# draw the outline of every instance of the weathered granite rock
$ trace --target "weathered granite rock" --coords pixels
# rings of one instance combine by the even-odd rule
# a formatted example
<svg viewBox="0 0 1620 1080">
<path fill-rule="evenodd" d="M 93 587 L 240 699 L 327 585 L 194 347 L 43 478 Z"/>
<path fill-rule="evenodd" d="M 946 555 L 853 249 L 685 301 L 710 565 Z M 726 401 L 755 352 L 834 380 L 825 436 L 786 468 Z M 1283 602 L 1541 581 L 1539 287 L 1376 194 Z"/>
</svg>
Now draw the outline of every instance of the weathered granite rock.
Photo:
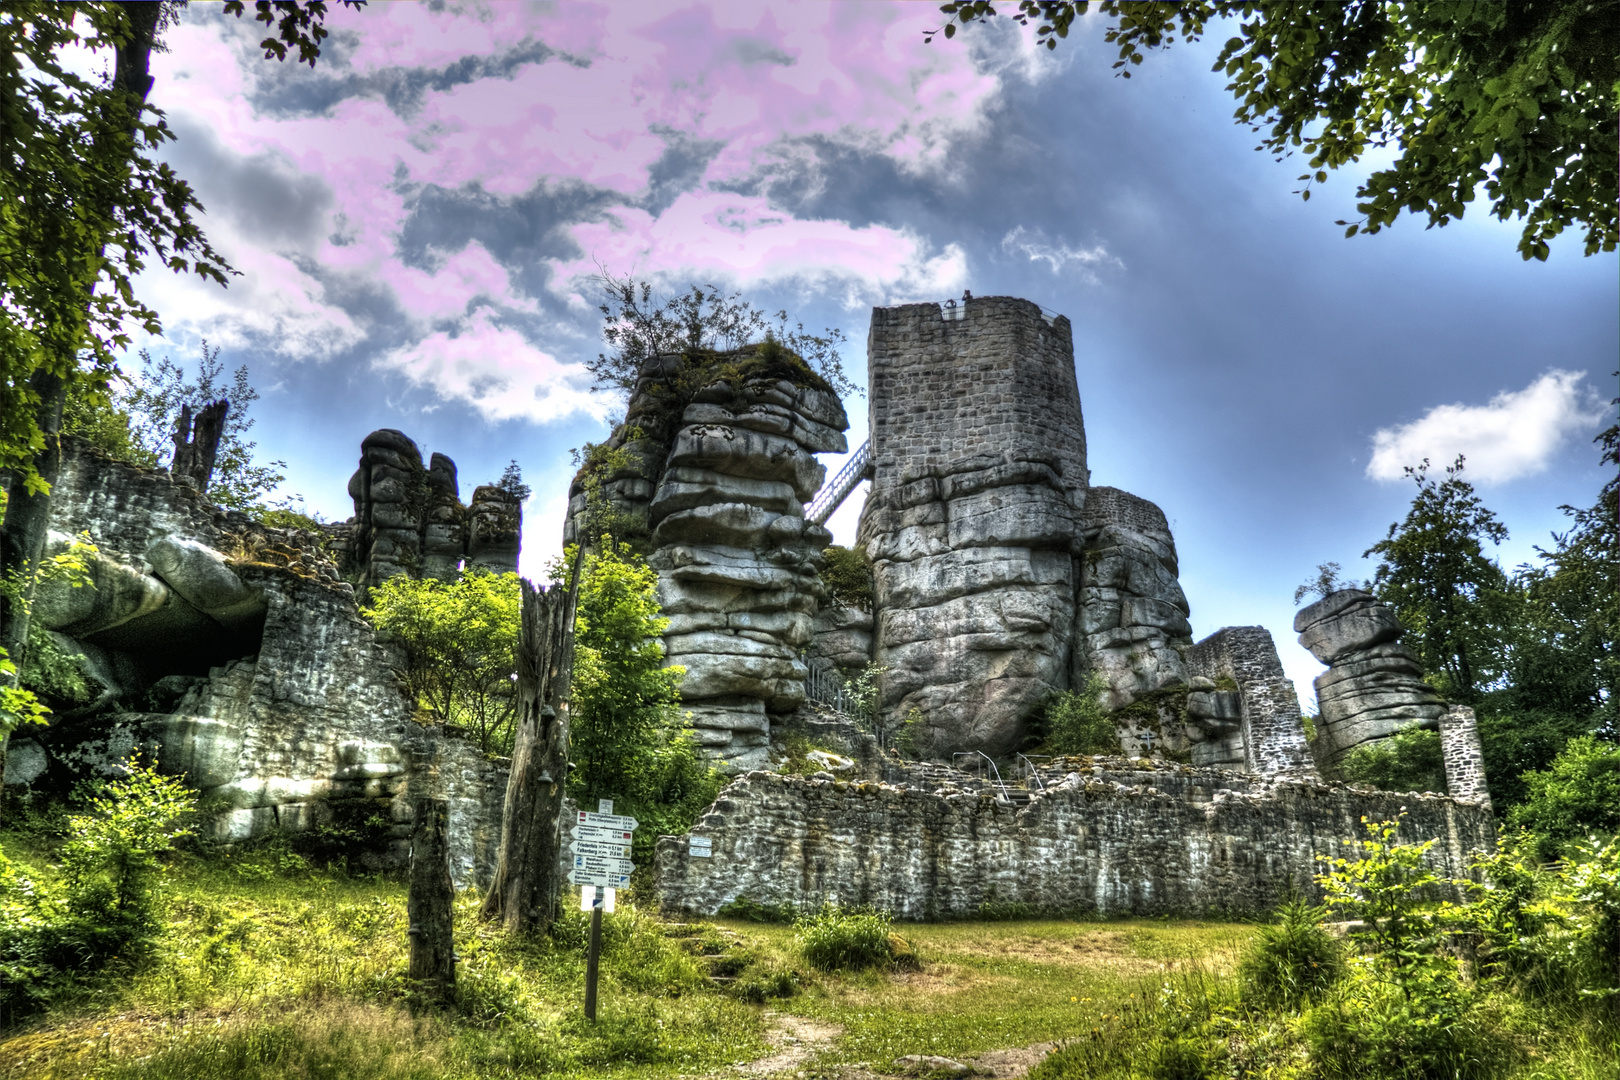
<svg viewBox="0 0 1620 1080">
<path fill-rule="evenodd" d="M 1156 504 L 1111 487 L 1093 487 L 1088 494 L 1081 525 L 1084 544 L 1079 602 L 1076 686 L 1083 684 L 1084 672 L 1100 672 L 1108 682 L 1112 707 L 1126 706 L 1145 693 L 1186 681 L 1181 654 L 1192 642 L 1188 602 L 1178 582 L 1178 557 L 1166 517 Z"/>
<path fill-rule="evenodd" d="M 874 309 L 868 347 L 873 480 L 860 523 L 859 539 L 873 565 L 875 621 L 873 659 L 885 667 L 881 705 L 890 723 L 920 709 L 919 750 L 934 757 L 965 749 L 1005 755 L 1023 742 L 1028 721 L 1048 694 L 1070 686 L 1074 646 L 1080 518 L 1088 483 L 1084 435 L 1069 324 L 1062 316 L 1049 321 L 1035 304 L 1005 297 L 969 300 L 949 317 L 936 303 Z"/>
<path fill-rule="evenodd" d="M 404 434 L 394 429 L 379 429 L 362 440 L 362 457 L 347 487 L 356 509 L 353 521 L 326 527 L 340 552 L 344 568 L 356 574 L 367 589 L 397 574 L 453 581 L 464 565 L 499 573 L 515 572 L 519 561 L 522 513 L 520 500 L 496 484 L 476 487 L 469 506 L 460 504 L 456 463 L 443 454 L 435 453 L 424 470 L 420 448 Z"/>
<path fill-rule="evenodd" d="M 907 919 L 972 917 L 986 901 L 1023 903 L 1051 911 L 1184 916 L 1213 911 L 1271 910 L 1294 889 L 1318 897 L 1318 856 L 1357 858 L 1363 819 L 1386 820 L 1404 813 L 1402 841 L 1436 840 L 1425 858 L 1442 879 L 1469 877 L 1473 856 L 1494 848 L 1495 823 L 1479 801 L 1361 791 L 1310 779 L 1263 784 L 1245 773 L 1074 757 L 1041 772 L 1044 785 L 1028 792 L 1028 802 L 1000 801 L 991 787 L 975 791 L 943 782 L 935 792 L 885 784 L 752 773 L 731 783 L 685 837 L 661 837 L 657 849 L 658 889 L 665 912 L 708 916 L 735 899 L 813 908 L 829 900 L 845 906 L 870 905 Z M 712 858 L 693 858 L 688 847 L 696 836 L 711 841 Z"/>
<path fill-rule="evenodd" d="M 812 497 L 826 474 L 815 453 L 846 450 L 847 418 L 835 395 L 806 378 L 788 379 L 780 368 L 729 383 L 717 380 L 715 358 L 668 355 L 650 358 L 629 404 L 626 419 L 605 444 L 617 463 L 600 478 L 598 503 L 592 506 L 585 471 L 572 484 L 564 542 L 588 538 L 603 514 L 613 513 L 620 537 L 645 538 L 650 565 L 659 573 L 659 600 L 670 623 L 663 640 L 668 662 L 686 667 L 680 693 L 696 730 L 696 742 L 724 768 L 739 771 L 768 765 L 771 718 L 793 713 L 805 700 L 808 669 L 801 654 L 813 637 L 813 621 L 825 591 L 817 574 L 831 533 L 803 518 L 802 503 Z M 755 354 L 747 349 L 734 357 L 745 366 Z M 687 398 L 679 397 L 678 386 L 695 386 Z"/>
<path fill-rule="evenodd" d="M 1437 728 L 1445 706 L 1424 680 L 1421 664 L 1399 641 L 1403 629 L 1393 612 L 1364 590 L 1348 589 L 1335 592 L 1297 612 L 1294 625 L 1302 644 L 1330 668 L 1314 680 L 1321 713 L 1318 741 L 1330 769 L 1358 746 L 1391 736 L 1410 727 Z"/>
<path fill-rule="evenodd" d="M 145 553 L 146 560 L 165 583 L 198 610 L 228 628 L 237 628 L 263 617 L 267 607 L 263 595 L 245 585 L 237 574 L 228 567 L 223 554 L 197 541 L 179 537 L 168 536 L 152 541 Z"/>
</svg>

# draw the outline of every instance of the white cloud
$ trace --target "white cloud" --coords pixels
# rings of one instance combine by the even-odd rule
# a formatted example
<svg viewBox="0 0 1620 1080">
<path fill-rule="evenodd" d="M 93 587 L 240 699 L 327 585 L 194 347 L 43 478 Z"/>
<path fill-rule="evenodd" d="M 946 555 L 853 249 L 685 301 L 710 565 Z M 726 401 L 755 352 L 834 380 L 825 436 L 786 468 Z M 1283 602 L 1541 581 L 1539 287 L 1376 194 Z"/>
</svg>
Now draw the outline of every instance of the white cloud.
<svg viewBox="0 0 1620 1080">
<path fill-rule="evenodd" d="M 1099 282 L 1094 270 L 1110 265 L 1123 269 L 1123 263 L 1116 257 L 1109 254 L 1104 245 L 1098 244 L 1090 248 L 1075 248 L 1067 245 L 1048 242 L 1040 230 L 1030 231 L 1019 225 L 1004 236 L 1001 243 L 1002 250 L 1010 254 L 1022 254 L 1032 262 L 1046 262 L 1055 275 L 1071 263 L 1079 264 L 1083 281 L 1094 284 Z"/>
<path fill-rule="evenodd" d="M 1365 475 L 1376 480 L 1401 480 L 1405 466 L 1417 466 L 1425 457 L 1436 465 L 1449 464 L 1459 454 L 1465 455 L 1470 478 L 1496 484 L 1543 471 L 1569 435 L 1593 428 L 1604 415 L 1605 405 L 1589 387 L 1580 386 L 1585 373 L 1552 369 L 1522 390 L 1499 393 L 1486 405 L 1449 404 L 1437 406 L 1414 422 L 1378 430 L 1372 438 L 1372 453 Z"/>
</svg>

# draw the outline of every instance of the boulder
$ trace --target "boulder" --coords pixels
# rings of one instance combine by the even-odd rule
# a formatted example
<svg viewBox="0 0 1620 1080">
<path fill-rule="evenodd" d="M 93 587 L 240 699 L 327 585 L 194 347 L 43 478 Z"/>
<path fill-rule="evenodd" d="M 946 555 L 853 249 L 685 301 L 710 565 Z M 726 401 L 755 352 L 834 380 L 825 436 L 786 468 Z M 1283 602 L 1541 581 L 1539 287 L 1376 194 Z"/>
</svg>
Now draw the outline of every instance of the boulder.
<svg viewBox="0 0 1620 1080">
<path fill-rule="evenodd" d="M 227 564 L 221 553 L 197 541 L 178 537 L 163 537 L 151 542 L 144 555 L 160 578 L 196 608 L 230 629 L 264 617 L 267 601 L 259 590 L 247 586 Z"/>
</svg>

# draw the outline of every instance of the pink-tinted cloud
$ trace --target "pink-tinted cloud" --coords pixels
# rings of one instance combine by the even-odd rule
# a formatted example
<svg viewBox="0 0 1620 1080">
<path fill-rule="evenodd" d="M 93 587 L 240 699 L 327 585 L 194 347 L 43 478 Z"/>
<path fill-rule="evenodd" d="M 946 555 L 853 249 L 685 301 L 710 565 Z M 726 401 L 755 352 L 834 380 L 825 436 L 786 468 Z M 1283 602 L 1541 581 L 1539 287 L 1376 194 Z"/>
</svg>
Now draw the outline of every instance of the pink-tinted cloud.
<svg viewBox="0 0 1620 1080">
<path fill-rule="evenodd" d="M 931 4 L 708 3 L 370 5 L 361 11 L 334 10 L 329 23 L 348 46 L 330 49 L 315 72 L 272 70 L 274 87 L 299 87 L 297 80 L 348 80 L 325 111 L 263 110 L 266 72 L 255 23 L 198 16 L 171 32 L 170 51 L 156 58 L 154 100 L 189 125 L 206 126 L 228 152 L 245 157 L 271 153 L 330 188 L 330 229 L 298 250 L 270 249 L 240 233 L 218 237 L 234 262 L 267 281 L 189 306 L 190 284 L 165 284 L 168 322 L 180 329 L 272 290 L 274 307 L 301 326 L 272 343 L 290 356 L 322 356 L 359 333 L 335 308 L 332 336 L 321 346 L 322 278 L 342 278 L 388 289 L 404 315 L 382 364 L 497 417 L 548 419 L 593 408 L 553 351 L 578 343 L 537 341 L 500 314 L 538 311 L 532 282 L 544 280 L 564 299 L 598 266 L 675 280 L 696 276 L 742 286 L 797 281 L 851 301 L 952 293 L 966 275 L 962 250 L 879 224 L 797 219 L 759 198 L 726 193 L 815 139 L 890 158 L 907 172 L 942 171 L 952 144 L 980 130 L 1001 78 L 967 49 L 923 48 L 921 32 L 939 20 Z M 505 201 L 573 183 L 623 204 L 557 223 L 581 254 L 546 256 L 546 267 L 503 265 L 484 244 L 450 238 L 445 250 L 407 256 L 401 242 L 424 184 Z M 655 169 L 679 140 L 702 149 L 678 189 L 649 201 Z M 242 314 L 237 320 L 245 334 L 276 323 Z"/>
</svg>

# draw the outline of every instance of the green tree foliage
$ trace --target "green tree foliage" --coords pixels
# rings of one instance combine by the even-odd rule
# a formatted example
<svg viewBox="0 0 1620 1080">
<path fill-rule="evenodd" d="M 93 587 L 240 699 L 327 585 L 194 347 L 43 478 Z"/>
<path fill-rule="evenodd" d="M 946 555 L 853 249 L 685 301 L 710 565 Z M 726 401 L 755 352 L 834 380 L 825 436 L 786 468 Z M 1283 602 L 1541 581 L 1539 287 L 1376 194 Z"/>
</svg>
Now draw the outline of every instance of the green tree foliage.
<svg viewBox="0 0 1620 1080">
<path fill-rule="evenodd" d="M 872 608 L 874 587 L 871 564 L 862 547 L 846 548 L 839 545 L 832 545 L 823 550 L 824 565 L 819 573 L 832 601 L 840 606 L 869 612 Z"/>
<path fill-rule="evenodd" d="M 95 783 L 80 791 L 84 809 L 66 819 L 65 840 L 58 851 L 61 884 L 32 881 L 18 873 L 0 855 L 0 1009 L 10 1017 L 42 1007 L 76 978 L 95 971 L 112 959 L 142 950 L 158 930 L 162 912 L 162 856 L 192 831 L 187 823 L 196 806 L 196 796 L 177 779 L 158 774 L 155 763 L 143 763 L 137 754 L 130 759 L 122 779 Z"/>
<path fill-rule="evenodd" d="M 1616 125 L 1616 88 L 1620 83 L 1620 5 L 1614 0 L 1548 0 L 1514 3 L 1250 0 L 1100 0 L 1097 9 L 1114 20 L 1103 39 L 1119 47 L 1115 69 L 1143 63 L 1146 51 L 1167 48 L 1177 34 L 1196 41 L 1214 19 L 1239 18 L 1239 34 L 1227 40 L 1215 63 L 1239 103 L 1234 119 L 1263 133 L 1259 147 L 1280 160 L 1297 152 L 1307 157 L 1302 199 L 1333 170 L 1355 163 L 1369 151 L 1392 147 L 1398 152 L 1390 166 L 1374 170 L 1356 192 L 1362 221 L 1347 224 L 1346 235 L 1378 232 L 1405 212 L 1423 213 L 1432 227 L 1460 218 L 1482 184 L 1496 218 L 1525 221 L 1518 247 L 1524 259 L 1547 259 L 1550 240 L 1572 224 L 1585 229 L 1585 254 L 1615 250 L 1617 163 L 1609 148 Z M 1038 37 L 1053 49 L 1091 6 L 1087 1 L 1019 0 L 1015 17 L 1021 24 L 1036 21 Z M 962 25 L 996 14 L 989 0 L 953 0 L 941 6 L 948 38 Z"/>
<path fill-rule="evenodd" d="M 1116 723 L 1102 703 L 1108 688 L 1106 680 L 1099 674 L 1093 673 L 1083 689 L 1058 693 L 1046 705 L 1044 728 L 1046 736 L 1045 749 L 1052 754 L 1120 754 L 1121 744 Z"/>
<path fill-rule="evenodd" d="M 88 689 L 78 662 L 65 654 L 43 630 L 30 623 L 30 648 L 21 671 L 0 649 L 0 672 L 16 678 L 0 683 L 0 743 L 20 724 L 47 724 L 51 709 L 46 702 L 69 706 L 80 704 L 88 697 Z M 26 575 L 12 569 L 0 576 L 0 596 L 27 611 L 31 604 L 32 589 L 25 588 L 25 577 L 37 582 L 62 581 L 74 588 L 93 586 L 86 561 L 97 554 L 97 549 L 83 533 L 68 549 L 47 558 Z"/>
<path fill-rule="evenodd" d="M 173 432 L 183 409 L 189 406 L 194 414 L 207 403 L 224 397 L 230 403 L 207 495 L 210 501 L 231 509 L 264 511 L 264 497 L 284 479 L 285 461 L 254 464 L 255 442 L 245 438 L 256 421 L 248 415 L 253 402 L 261 397 L 250 381 L 247 365 L 240 365 L 228 377 L 218 347 L 211 348 L 204 339 L 194 375 L 167 356 L 155 361 L 147 350 L 140 350 L 141 375 L 134 381 L 117 380 L 104 389 L 83 382 L 69 389 L 63 424 L 63 433 L 81 435 L 109 454 L 150 468 L 173 458 Z"/>
<path fill-rule="evenodd" d="M 1502 673 L 1500 639 L 1495 626 L 1508 585 L 1504 572 L 1482 552 L 1485 540 L 1497 545 L 1507 538 L 1507 529 L 1480 500 L 1471 484 L 1462 477 L 1464 458 L 1459 456 L 1440 481 L 1428 476 L 1429 461 L 1405 470 L 1419 490 L 1403 523 L 1392 524 L 1386 537 L 1363 553 L 1382 557 L 1373 581 L 1375 595 L 1394 610 L 1407 632 L 1404 640 L 1427 670 L 1439 678 L 1441 692 L 1454 700 L 1471 703 Z"/>
<path fill-rule="evenodd" d="M 724 295 L 714 286 L 690 285 L 689 290 L 666 298 L 657 295 L 651 283 L 603 274 L 601 280 L 609 301 L 598 306 L 604 318 L 603 339 L 611 350 L 586 363 L 595 378 L 595 388 L 632 393 L 646 359 L 657 354 L 727 354 L 757 343 L 767 343 L 789 353 L 817 380 L 843 398 L 855 390 L 843 372 L 838 349 L 847 341 L 841 330 L 829 328 L 818 335 L 807 332 L 802 323 L 791 323 L 785 310 L 770 316 L 735 293 Z"/>
<path fill-rule="evenodd" d="M 515 683 L 521 608 L 520 578 L 514 573 L 498 574 L 468 569 L 453 583 L 395 575 L 373 590 L 370 606 L 361 610 L 378 629 L 401 648 L 406 659 L 402 675 L 408 691 L 435 720 L 468 730 L 485 753 L 508 754 L 514 738 L 517 701 Z"/>
<path fill-rule="evenodd" d="M 1522 779 L 1527 791 L 1525 799 L 1509 811 L 1510 823 L 1532 830 L 1540 839 L 1540 851 L 1549 859 L 1569 844 L 1591 836 L 1606 837 L 1620 835 L 1620 746 L 1587 735 L 1572 739 L 1547 769 L 1526 773 Z"/>
<path fill-rule="evenodd" d="M 718 793 L 721 778 L 701 758 L 679 708 L 679 684 L 685 668 L 665 665 L 661 635 L 667 626 L 656 600 L 657 575 L 630 547 L 603 536 L 598 548 L 585 556 L 581 570 L 574 666 L 570 702 L 570 769 L 568 791 L 583 807 L 605 797 L 643 822 L 636 832 L 638 859 L 647 857 L 659 833 L 683 833 Z"/>
<path fill-rule="evenodd" d="M 1400 792 L 1446 792 L 1446 786 L 1441 741 L 1438 731 L 1409 727 L 1389 738 L 1361 745 L 1353 749 L 1339 765 L 1340 775 L 1348 782 L 1369 784 L 1381 790 Z"/>
<path fill-rule="evenodd" d="M 1337 591 L 1348 589 L 1361 589 L 1366 587 L 1365 583 L 1352 579 L 1341 578 L 1341 565 L 1335 561 L 1318 564 L 1316 576 L 1296 588 L 1293 597 L 1296 606 L 1309 596 L 1323 598 Z"/>
</svg>

